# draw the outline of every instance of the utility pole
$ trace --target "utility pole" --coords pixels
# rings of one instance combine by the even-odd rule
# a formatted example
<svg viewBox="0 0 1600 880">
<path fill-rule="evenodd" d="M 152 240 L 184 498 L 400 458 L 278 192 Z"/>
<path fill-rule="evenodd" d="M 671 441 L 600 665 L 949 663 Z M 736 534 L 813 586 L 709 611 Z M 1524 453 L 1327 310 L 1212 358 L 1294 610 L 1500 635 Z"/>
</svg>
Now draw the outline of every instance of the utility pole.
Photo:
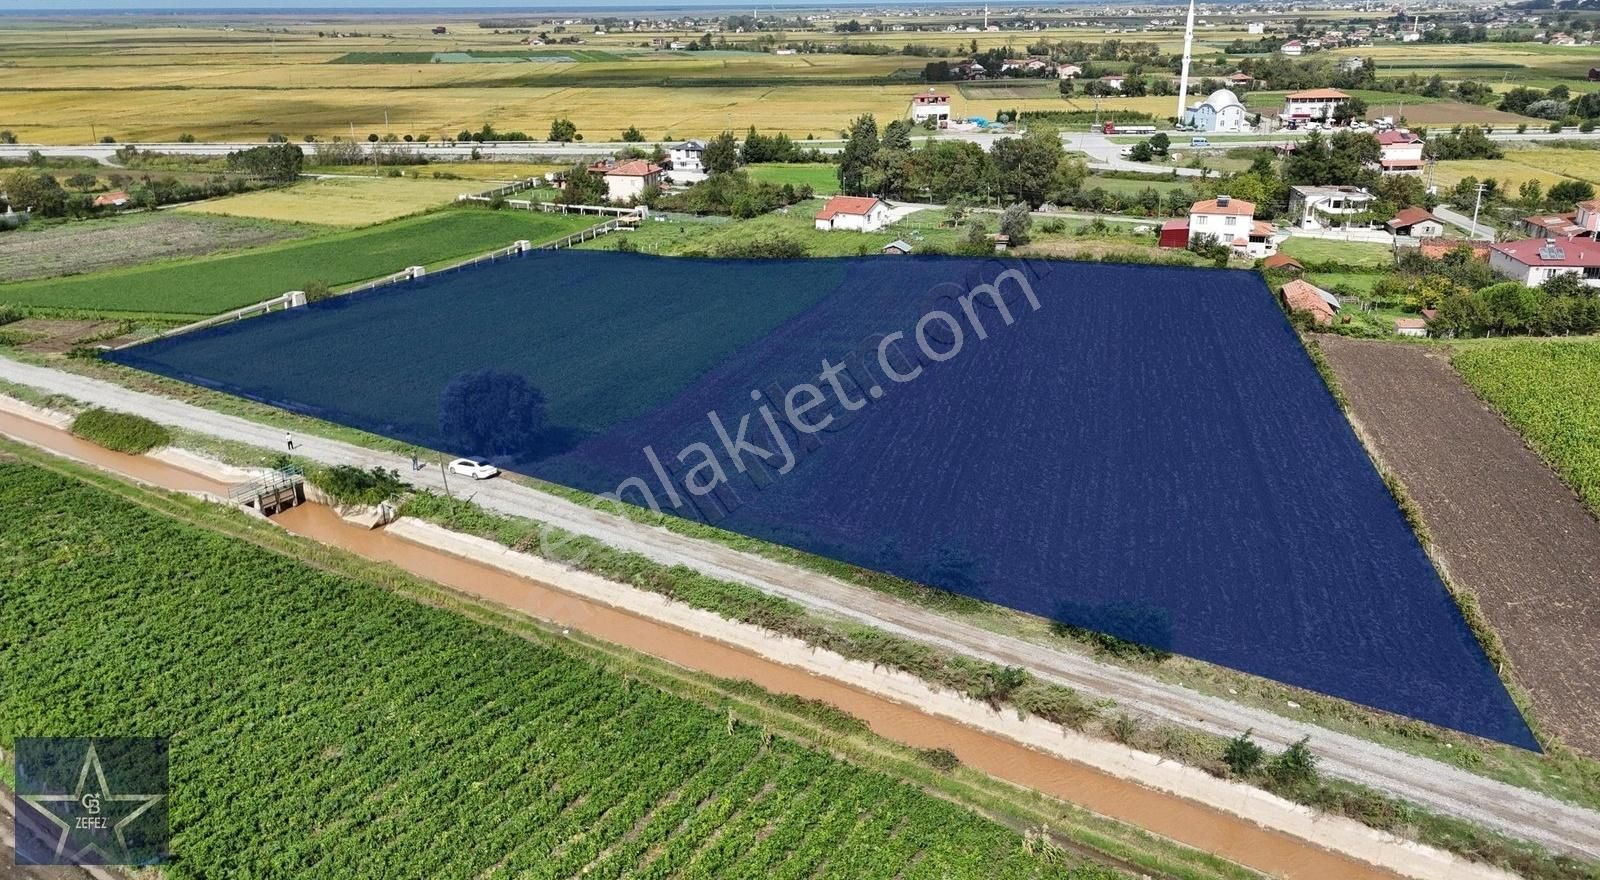
<svg viewBox="0 0 1600 880">
<path fill-rule="evenodd" d="M 1481 198 L 1487 186 L 1487 182 L 1480 182 L 1476 187 L 1476 193 L 1474 211 L 1469 239 L 1477 240 L 1478 230 L 1478 219 L 1481 206 Z"/>
<path fill-rule="evenodd" d="M 445 494 L 450 498 L 450 492 L 448 484 L 448 468 L 445 463 L 442 452 L 440 455 L 440 470 L 443 481 Z"/>
</svg>

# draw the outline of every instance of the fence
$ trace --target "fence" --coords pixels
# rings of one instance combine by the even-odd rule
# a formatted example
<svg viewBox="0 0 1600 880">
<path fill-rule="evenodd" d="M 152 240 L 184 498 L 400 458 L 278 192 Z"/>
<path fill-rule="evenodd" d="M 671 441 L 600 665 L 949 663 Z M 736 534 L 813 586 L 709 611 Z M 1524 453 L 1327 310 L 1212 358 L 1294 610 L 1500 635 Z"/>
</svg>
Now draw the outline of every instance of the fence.
<svg viewBox="0 0 1600 880">
<path fill-rule="evenodd" d="M 531 177 L 526 179 L 507 184 L 503 186 L 477 193 L 470 194 L 464 193 L 457 196 L 457 201 L 478 201 L 487 202 L 525 190 L 539 187 L 546 182 L 540 177 Z"/>
<path fill-rule="evenodd" d="M 635 228 L 640 219 L 640 214 L 632 214 L 625 216 L 619 216 L 560 239 L 540 245 L 539 250 L 554 250 L 575 245 L 618 230 Z"/>
<path fill-rule="evenodd" d="M 138 340 L 114 347 L 100 346 L 104 349 L 118 350 L 169 336 L 177 335 L 231 321 L 268 313 L 278 306 L 287 309 L 304 305 L 307 300 L 303 291 L 291 291 L 274 298 L 246 306 L 218 315 L 178 327 L 162 331 L 152 337 Z"/>
</svg>

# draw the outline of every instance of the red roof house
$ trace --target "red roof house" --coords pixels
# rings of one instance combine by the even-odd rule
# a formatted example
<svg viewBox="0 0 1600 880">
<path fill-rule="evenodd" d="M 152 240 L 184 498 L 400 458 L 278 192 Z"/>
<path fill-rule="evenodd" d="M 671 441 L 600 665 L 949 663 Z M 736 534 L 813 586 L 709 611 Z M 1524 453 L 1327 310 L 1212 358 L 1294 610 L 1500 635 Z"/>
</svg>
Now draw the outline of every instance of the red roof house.
<svg viewBox="0 0 1600 880">
<path fill-rule="evenodd" d="M 815 217 L 815 227 L 820 230 L 847 229 L 857 231 L 875 231 L 890 222 L 891 209 L 887 203 L 874 197 L 834 196 L 829 199 Z"/>
</svg>

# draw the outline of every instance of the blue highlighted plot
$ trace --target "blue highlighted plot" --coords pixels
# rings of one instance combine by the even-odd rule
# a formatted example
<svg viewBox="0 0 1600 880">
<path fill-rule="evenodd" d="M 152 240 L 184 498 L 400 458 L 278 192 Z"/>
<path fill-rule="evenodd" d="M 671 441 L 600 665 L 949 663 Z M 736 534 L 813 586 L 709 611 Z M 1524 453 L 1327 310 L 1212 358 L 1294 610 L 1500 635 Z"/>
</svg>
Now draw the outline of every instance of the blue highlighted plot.
<svg viewBox="0 0 1600 880">
<path fill-rule="evenodd" d="M 112 355 L 117 362 L 455 454 L 490 457 L 503 467 L 1466 732 L 1536 750 L 1533 737 L 1271 295 L 1253 273 L 1100 264 L 899 257 L 782 261 L 701 260 L 571 251 L 544 252 L 162 340 Z"/>
</svg>

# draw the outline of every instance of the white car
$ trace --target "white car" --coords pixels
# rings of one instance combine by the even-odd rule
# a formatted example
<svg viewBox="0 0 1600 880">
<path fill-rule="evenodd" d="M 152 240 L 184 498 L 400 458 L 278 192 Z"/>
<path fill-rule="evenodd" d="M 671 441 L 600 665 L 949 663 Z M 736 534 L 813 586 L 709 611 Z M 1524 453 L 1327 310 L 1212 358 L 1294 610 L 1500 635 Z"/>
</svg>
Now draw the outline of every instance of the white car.
<svg viewBox="0 0 1600 880">
<path fill-rule="evenodd" d="M 448 463 L 448 468 L 451 473 L 469 477 L 475 480 L 484 480 L 500 475 L 499 469 L 489 464 L 472 459 L 464 458 L 458 458 Z"/>
</svg>

